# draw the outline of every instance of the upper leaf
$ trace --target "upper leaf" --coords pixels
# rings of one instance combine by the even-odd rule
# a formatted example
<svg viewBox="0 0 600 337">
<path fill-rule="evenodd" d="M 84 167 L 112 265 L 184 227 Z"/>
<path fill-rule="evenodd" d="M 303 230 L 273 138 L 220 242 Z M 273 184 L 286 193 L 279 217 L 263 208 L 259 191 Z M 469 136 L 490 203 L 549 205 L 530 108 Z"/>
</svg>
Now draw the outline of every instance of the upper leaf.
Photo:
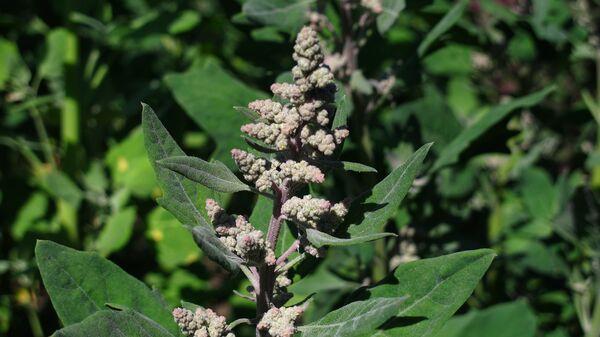
<svg viewBox="0 0 600 337">
<path fill-rule="evenodd" d="M 197 208 L 195 202 L 198 198 L 198 190 L 197 185 L 172 171 L 157 164 L 157 161 L 170 157 L 177 156 L 184 156 L 185 154 L 170 135 L 158 118 L 150 106 L 142 104 L 143 108 L 142 113 L 142 121 L 145 144 L 148 154 L 149 159 L 154 169 L 159 185 L 163 192 L 163 196 L 158 201 L 159 204 L 169 211 L 182 223 L 198 225 L 208 225 Z"/>
<path fill-rule="evenodd" d="M 519 98 L 491 109 L 474 124 L 462 132 L 442 151 L 440 156 L 433 165 L 432 172 L 437 170 L 445 166 L 455 164 L 458 160 L 460 155 L 469 145 L 486 131 L 516 109 L 534 106 L 544 99 L 547 95 L 554 91 L 555 87 L 548 87 L 533 94 Z"/>
<path fill-rule="evenodd" d="M 369 191 L 369 196 L 363 201 L 358 210 L 362 211 L 369 207 L 377 208 L 372 211 L 366 211 L 364 214 L 364 220 L 358 224 L 353 224 L 348 228 L 348 232 L 352 238 L 380 233 L 387 221 L 394 213 L 409 190 L 415 177 L 419 173 L 422 163 L 432 144 L 432 142 L 423 146 L 412 155 L 404 164 L 397 168 Z"/>
<path fill-rule="evenodd" d="M 116 265 L 95 253 L 77 251 L 50 241 L 38 241 L 35 248 L 36 260 L 44 283 L 58 316 L 65 325 L 75 324 L 98 311 L 107 310 L 106 303 L 115 303 L 135 310 L 151 318 L 176 335 L 179 331 L 177 325 L 173 322 L 170 311 L 164 304 L 161 298 L 141 282 L 128 274 Z"/>
<path fill-rule="evenodd" d="M 90 316 L 80 323 L 74 324 L 55 332 L 51 337 L 109 337 L 116 336 L 139 337 L 172 337 L 181 336 L 181 334 L 168 331 L 158 324 L 147 317 L 133 310 L 126 310 L 120 311 L 104 310 L 96 313 Z"/>
<path fill-rule="evenodd" d="M 421 260 L 400 265 L 386 283 L 367 290 L 371 298 L 395 298 L 399 296 L 408 296 L 407 300 L 402 303 L 397 314 L 400 318 L 416 318 L 409 324 L 394 325 L 394 322 L 390 322 L 377 334 L 367 336 L 420 337 L 433 336 L 468 298 L 479 281 L 490 265 L 495 255 L 494 251 L 487 249 L 482 249 L 457 253 L 429 259 Z"/>
<path fill-rule="evenodd" d="M 157 161 L 160 165 L 180 174 L 189 179 L 216 191 L 229 193 L 241 191 L 248 191 L 251 189 L 242 182 L 222 163 L 218 161 L 210 163 L 196 157 L 184 156 L 176 156 Z"/>
<path fill-rule="evenodd" d="M 347 337 L 360 336 L 372 332 L 396 314 L 400 307 L 401 303 L 405 301 L 406 297 L 398 297 L 396 298 L 375 298 L 370 300 L 353 302 L 341 308 L 331 312 L 319 320 L 308 325 L 302 326 L 298 328 L 302 337 Z"/>
<path fill-rule="evenodd" d="M 358 236 L 347 238 L 342 238 L 336 237 L 320 231 L 308 228 L 306 231 L 307 236 L 307 240 L 313 245 L 318 248 L 324 246 L 343 246 L 352 245 L 375 240 L 385 237 L 390 236 L 396 236 L 392 233 L 376 233 Z"/>
</svg>

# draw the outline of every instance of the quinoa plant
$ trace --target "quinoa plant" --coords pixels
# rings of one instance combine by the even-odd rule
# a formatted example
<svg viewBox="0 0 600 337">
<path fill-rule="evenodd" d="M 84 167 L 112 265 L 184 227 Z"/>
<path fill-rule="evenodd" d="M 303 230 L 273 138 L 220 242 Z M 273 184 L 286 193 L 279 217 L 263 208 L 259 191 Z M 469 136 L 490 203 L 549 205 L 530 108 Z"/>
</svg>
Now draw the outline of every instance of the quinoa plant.
<svg viewBox="0 0 600 337">
<path fill-rule="evenodd" d="M 385 225 L 408 192 L 420 169 L 431 144 L 424 145 L 383 180 L 361 195 L 333 201 L 310 194 L 308 184 L 322 184 L 331 170 L 374 171 L 367 166 L 340 160 L 341 148 L 349 133 L 344 116 L 334 104 L 337 90 L 331 70 L 324 62 L 324 56 L 317 33 L 311 27 L 304 27 L 298 34 L 294 47 L 293 83 L 275 83 L 270 87 L 275 98 L 255 100 L 242 110 L 253 120 L 241 127 L 248 144 L 248 149 L 232 149 L 231 154 L 243 180 L 218 161 L 210 162 L 186 155 L 174 141 L 148 105 L 143 105 L 143 125 L 146 147 L 162 191 L 158 203 L 173 214 L 189 231 L 206 256 L 216 262 L 234 277 L 241 273 L 250 281 L 248 293 L 237 294 L 257 305 L 254 317 L 234 319 L 231 323 L 212 309 L 182 301 L 180 307 L 170 308 L 163 303 L 158 295 L 108 261 L 90 253 L 81 253 L 48 241 L 39 241 L 36 252 L 41 273 L 58 315 L 66 325 L 56 336 L 101 336 L 119 333 L 130 336 L 234 337 L 240 324 L 251 325 L 256 336 L 273 337 L 312 336 L 433 336 L 466 300 L 492 261 L 494 254 L 489 250 L 478 250 L 400 264 L 387 278 L 376 284 L 365 282 L 365 287 L 356 290 L 337 309 L 311 322 L 303 320 L 303 314 L 311 304 L 310 298 L 293 299 L 293 283 L 301 283 L 303 273 L 295 272 L 308 259 L 313 265 L 326 254 L 326 246 L 346 246 L 385 238 L 393 234 L 383 232 Z M 272 202 L 269 224 L 253 223 L 246 216 L 229 214 L 221 202 L 206 196 L 249 191 Z M 294 237 L 290 245 L 282 247 L 282 226 L 290 226 Z M 197 199 L 202 199 L 204 210 L 196 206 Z"/>
</svg>

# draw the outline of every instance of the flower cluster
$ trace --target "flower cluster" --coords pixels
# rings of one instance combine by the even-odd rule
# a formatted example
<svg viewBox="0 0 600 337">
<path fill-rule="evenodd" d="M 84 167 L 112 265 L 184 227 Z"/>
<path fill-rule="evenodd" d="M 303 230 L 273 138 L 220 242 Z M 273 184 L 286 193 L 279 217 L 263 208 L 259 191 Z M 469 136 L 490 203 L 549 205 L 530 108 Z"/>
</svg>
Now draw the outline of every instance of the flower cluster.
<svg viewBox="0 0 600 337">
<path fill-rule="evenodd" d="M 193 312 L 190 310 L 182 308 L 175 308 L 172 313 L 174 319 L 185 336 L 194 337 L 236 337 L 233 333 L 229 332 L 226 322 L 225 317 L 218 315 L 210 309 L 198 308 Z"/>
<path fill-rule="evenodd" d="M 277 308 L 274 307 L 267 311 L 256 327 L 260 330 L 265 330 L 273 337 L 292 337 L 296 331 L 295 323 L 297 319 L 303 312 L 303 308 L 299 306 L 295 306 L 286 308 L 285 307 Z"/>
<path fill-rule="evenodd" d="M 211 199 L 206 199 L 206 206 L 207 213 L 210 218 L 221 241 L 227 248 L 245 261 L 250 265 L 259 265 L 263 264 L 272 265 L 275 263 L 275 254 L 263 237 L 263 233 L 252 226 L 244 216 L 239 215 L 235 217 L 226 213 L 224 209 L 219 206 L 215 200 Z"/>
<path fill-rule="evenodd" d="M 282 207 L 282 212 L 287 219 L 296 223 L 305 228 L 311 228 L 326 232 L 331 232 L 335 230 L 337 225 L 342 222 L 344 217 L 348 211 L 346 205 L 342 202 L 332 205 L 330 201 L 324 199 L 314 198 L 310 195 L 305 195 L 303 198 L 295 197 L 290 198 Z"/>
<path fill-rule="evenodd" d="M 318 167 L 311 165 L 305 161 L 299 161 L 288 160 L 281 162 L 275 159 L 271 160 L 255 156 L 252 154 L 235 148 L 232 152 L 232 157 L 237 164 L 245 179 L 254 183 L 257 189 L 262 192 L 268 191 L 273 185 L 278 186 L 282 185 L 283 181 L 286 179 L 296 183 L 322 183 L 324 180 L 324 175 Z"/>
<path fill-rule="evenodd" d="M 292 70 L 295 83 L 277 83 L 272 85 L 271 89 L 273 93 L 288 101 L 288 103 L 281 103 L 269 99 L 263 100 L 257 100 L 249 103 L 248 108 L 256 112 L 260 117 L 260 121 L 243 125 L 241 131 L 273 147 L 278 151 L 299 151 L 309 157 L 330 156 L 348 135 L 348 131 L 342 127 L 331 131 L 329 126 L 335 113 L 334 96 L 336 89 L 330 69 L 322 63 L 324 58 L 316 32 L 308 27 L 304 27 L 298 35 L 294 49 L 293 57 L 297 64 Z"/>
<path fill-rule="evenodd" d="M 334 232 L 336 228 L 343 220 L 348 211 L 346 204 L 342 202 L 338 203 L 332 205 L 330 201 L 324 199 L 314 198 L 310 195 L 305 195 L 303 198 L 295 197 L 290 198 L 282 207 L 282 213 L 285 218 L 299 225 L 299 229 L 302 233 L 308 228 L 316 229 L 322 232 L 330 233 Z M 305 252 L 311 255 L 318 257 L 322 256 L 322 251 L 311 245 L 306 238 L 306 235 L 301 235 L 300 240 Z"/>
</svg>

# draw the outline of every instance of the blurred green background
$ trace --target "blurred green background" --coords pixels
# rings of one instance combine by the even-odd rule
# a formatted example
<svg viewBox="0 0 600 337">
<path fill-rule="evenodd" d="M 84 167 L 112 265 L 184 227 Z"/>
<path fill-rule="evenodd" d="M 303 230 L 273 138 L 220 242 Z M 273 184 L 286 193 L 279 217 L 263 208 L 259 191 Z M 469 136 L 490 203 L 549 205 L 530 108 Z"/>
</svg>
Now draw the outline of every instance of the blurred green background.
<svg viewBox="0 0 600 337">
<path fill-rule="evenodd" d="M 316 292 L 315 305 L 306 315 L 308 321 L 330 310 L 365 280 L 377 281 L 402 262 L 480 247 L 493 247 L 499 255 L 474 294 L 439 337 L 502 336 L 600 336 L 600 0 L 381 0 L 387 10 L 353 33 L 360 48 L 357 70 L 340 75 L 341 108 L 349 115 L 351 138 L 341 158 L 377 167 L 377 175 L 335 172 L 317 192 L 336 199 L 359 194 L 403 162 L 420 144 L 435 141 L 425 171 L 386 229 L 400 236 L 356 247 L 331 249 L 325 261 L 309 261 L 297 276 L 293 291 L 299 296 Z M 185 229 L 153 200 L 160 195 L 144 146 L 140 125 L 140 101 L 150 104 L 188 154 L 225 161 L 232 146 L 245 147 L 238 128 L 246 119 L 232 108 L 264 96 L 276 78 L 289 76 L 293 40 L 299 27 L 308 22 L 310 11 L 320 11 L 329 23 L 322 35 L 331 63 L 339 59 L 341 28 L 338 1 L 201 0 L 45 1 L 1 1 L 0 5 L 0 335 L 44 337 L 61 327 L 39 278 L 32 252 L 36 239 L 51 239 L 75 248 L 97 252 L 162 292 L 173 307 L 182 299 L 212 307 L 231 318 L 254 313 L 252 304 L 233 296 L 231 290 L 247 287 L 241 279 L 231 279 L 213 263 L 204 258 Z M 250 214 L 249 194 L 230 198 L 227 206 L 234 212 Z M 367 10 L 355 1 L 356 23 Z"/>
</svg>

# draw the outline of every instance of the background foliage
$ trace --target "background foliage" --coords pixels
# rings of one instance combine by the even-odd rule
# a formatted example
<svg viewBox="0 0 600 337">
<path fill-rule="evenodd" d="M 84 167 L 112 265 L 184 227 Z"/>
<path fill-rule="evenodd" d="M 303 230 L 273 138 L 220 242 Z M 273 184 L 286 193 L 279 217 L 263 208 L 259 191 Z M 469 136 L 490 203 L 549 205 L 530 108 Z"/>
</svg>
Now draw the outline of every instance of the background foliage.
<svg viewBox="0 0 600 337">
<path fill-rule="evenodd" d="M 378 173 L 337 174 L 325 183 L 332 199 L 360 194 L 408 159 L 421 145 L 434 141 L 420 176 L 399 207 L 393 200 L 376 214 L 390 219 L 385 230 L 399 235 L 359 246 L 333 248 L 318 268 L 291 289 L 300 298 L 315 292 L 314 303 L 304 320 L 315 321 L 342 303 L 364 280 L 377 281 L 404 261 L 478 248 L 492 248 L 499 255 L 461 312 L 446 325 L 442 336 L 600 336 L 600 234 L 599 225 L 600 151 L 600 30 L 600 2 L 596 0 L 451 0 L 383 1 L 384 11 L 356 38 L 360 48 L 357 68 L 342 81 L 339 100 L 353 130 L 341 158 L 375 167 Z M 230 317 L 251 313 L 254 307 L 230 292 L 248 286 L 240 279 L 229 279 L 221 269 L 204 257 L 187 231 L 153 200 L 161 195 L 145 150 L 139 101 L 150 103 L 187 154 L 218 159 L 233 168 L 228 149 L 245 146 L 238 129 L 247 119 L 233 108 L 268 94 L 268 85 L 290 68 L 293 36 L 306 19 L 306 11 L 321 6 L 335 29 L 324 37 L 330 52 L 339 51 L 340 20 L 337 1 L 187 0 L 59 1 L 3 2 L 0 6 L 0 159 L 0 336 L 46 336 L 62 326 L 43 286 L 33 256 L 36 239 L 51 239 L 77 249 L 95 251 L 162 292 L 171 307 L 182 299 L 209 306 Z M 250 213 L 249 194 L 232 198 L 208 192 L 237 213 Z M 259 198 L 253 218 L 258 222 L 269 202 Z"/>
</svg>

